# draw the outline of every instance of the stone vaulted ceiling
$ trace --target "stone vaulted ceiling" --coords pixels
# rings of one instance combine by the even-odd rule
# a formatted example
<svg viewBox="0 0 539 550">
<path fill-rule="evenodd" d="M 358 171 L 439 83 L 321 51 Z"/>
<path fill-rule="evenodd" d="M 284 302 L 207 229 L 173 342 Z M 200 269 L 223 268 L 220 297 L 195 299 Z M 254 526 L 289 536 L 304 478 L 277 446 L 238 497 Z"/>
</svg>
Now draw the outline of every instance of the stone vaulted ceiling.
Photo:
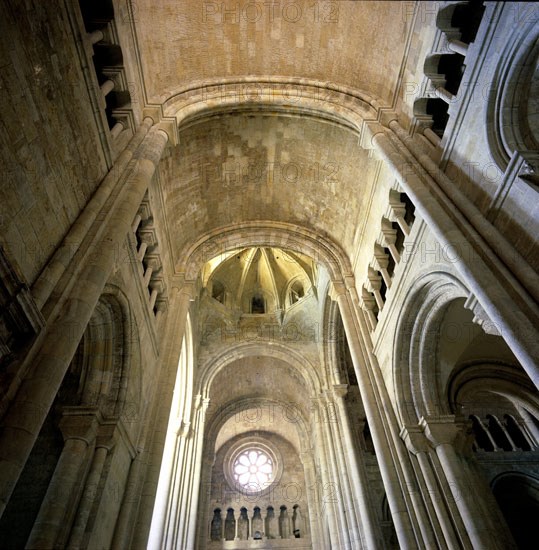
<svg viewBox="0 0 539 550">
<path fill-rule="evenodd" d="M 160 177 L 167 228 L 175 266 L 192 242 L 213 231 L 245 223 L 270 222 L 284 223 L 306 228 L 330 239 L 351 255 L 357 251 L 364 220 L 369 217 L 373 196 L 376 192 L 379 163 L 360 146 L 357 133 L 337 124 L 322 121 L 321 113 L 297 116 L 292 109 L 274 110 L 270 104 L 252 107 L 241 112 L 235 110 L 233 89 L 220 109 L 218 98 L 211 114 L 179 126 L 179 144 L 166 152 L 160 166 Z M 409 12 L 411 3 L 295 0 L 279 1 L 212 2 L 197 0 L 136 0 L 131 6 L 147 104 L 161 105 L 178 94 L 210 83 L 216 85 L 225 81 L 240 88 L 245 79 L 273 82 L 277 79 L 317 82 L 321 90 L 328 86 L 344 86 L 375 99 L 377 105 L 394 108 L 403 94 L 402 79 L 407 62 L 413 20 Z"/>
<path fill-rule="evenodd" d="M 377 2 L 290 0 L 249 1 L 163 0 L 137 0 L 132 6 L 148 101 L 158 104 L 180 88 L 200 81 L 247 76 L 270 76 L 297 77 L 350 86 L 378 98 L 386 105 L 392 104 L 406 50 L 406 42 L 410 27 L 410 2 Z"/>
<path fill-rule="evenodd" d="M 369 152 L 359 147 L 357 135 L 340 127 L 313 119 L 281 116 L 255 116 L 225 115 L 187 128 L 180 133 L 180 145 L 165 153 L 160 169 L 167 223 L 176 262 L 185 249 L 200 236 L 218 228 L 249 222 L 273 221 L 293 224 L 311 229 L 329 237 L 351 253 L 357 240 L 358 222 L 368 212 L 378 161 L 369 158 Z"/>
</svg>

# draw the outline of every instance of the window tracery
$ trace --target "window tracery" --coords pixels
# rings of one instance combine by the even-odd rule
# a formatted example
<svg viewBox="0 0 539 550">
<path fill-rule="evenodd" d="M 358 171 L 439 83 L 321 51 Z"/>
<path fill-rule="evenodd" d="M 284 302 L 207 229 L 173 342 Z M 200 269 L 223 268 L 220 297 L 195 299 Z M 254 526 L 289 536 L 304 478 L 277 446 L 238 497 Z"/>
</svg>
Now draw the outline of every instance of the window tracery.
<svg viewBox="0 0 539 550">
<path fill-rule="evenodd" d="M 236 482 L 245 490 L 251 492 L 259 491 L 273 481 L 273 462 L 266 452 L 260 449 L 249 449 L 239 454 L 235 460 L 233 466 L 233 476 Z"/>
</svg>

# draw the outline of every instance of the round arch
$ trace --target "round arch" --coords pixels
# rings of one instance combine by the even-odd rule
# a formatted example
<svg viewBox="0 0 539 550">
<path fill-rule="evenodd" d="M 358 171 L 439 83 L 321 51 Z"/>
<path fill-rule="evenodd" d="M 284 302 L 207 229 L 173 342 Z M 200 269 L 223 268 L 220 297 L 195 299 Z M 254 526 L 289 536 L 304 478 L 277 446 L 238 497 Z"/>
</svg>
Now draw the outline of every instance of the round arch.
<svg viewBox="0 0 539 550">
<path fill-rule="evenodd" d="M 539 419 L 539 397 L 532 382 L 526 374 L 520 367 L 500 362 L 478 362 L 470 364 L 466 363 L 458 367 L 452 375 L 448 385 L 448 399 L 452 411 L 456 411 L 465 397 L 487 389 L 489 393 L 497 394 L 509 400 L 518 409 L 523 408 L 527 410 Z"/>
<path fill-rule="evenodd" d="M 255 111 L 312 117 L 336 123 L 362 135 L 367 129 L 363 122 L 379 120 L 380 110 L 384 107 L 377 99 L 360 90 L 330 82 L 311 79 L 271 76 L 268 75 L 238 78 L 228 78 L 198 82 L 172 91 L 162 102 L 162 113 L 168 120 L 173 119 L 178 127 L 198 121 L 206 117 L 228 112 Z"/>
<path fill-rule="evenodd" d="M 201 236 L 196 242 L 180 252 L 176 267 L 177 273 L 182 273 L 186 281 L 193 282 L 197 277 L 204 264 L 211 259 L 235 249 L 246 247 L 276 247 L 299 252 L 322 264 L 328 271 L 332 280 L 341 282 L 346 278 L 353 277 L 353 273 L 349 258 L 340 246 L 326 237 L 308 229 L 294 224 L 266 221 L 244 223 L 219 228 Z"/>
<path fill-rule="evenodd" d="M 208 456 L 213 453 L 215 444 L 220 430 L 227 421 L 235 415 L 251 409 L 255 406 L 282 406 L 284 402 L 274 399 L 245 397 L 244 399 L 236 400 L 221 408 L 214 416 L 210 418 L 206 426 L 206 439 L 205 452 Z M 289 418 L 295 424 L 298 434 L 300 443 L 306 443 L 309 439 L 309 422 L 301 413 L 298 409 L 294 409 L 294 417 Z"/>
<path fill-rule="evenodd" d="M 136 388 L 134 393 L 138 398 L 140 389 L 140 380 L 131 380 L 133 373 L 138 370 L 132 365 L 139 360 L 139 350 L 132 347 L 135 340 L 131 337 L 136 329 L 131 313 L 129 301 L 123 292 L 116 286 L 107 284 L 93 312 L 80 345 L 82 368 L 80 384 L 80 403 L 99 407 L 104 415 L 118 417 L 123 414 L 128 415 L 134 414 L 132 408 L 138 408 L 139 403 L 129 404 L 127 411 L 127 389 L 130 382 L 135 384 Z"/>
<path fill-rule="evenodd" d="M 535 21 L 530 21 L 529 25 L 524 25 L 511 35 L 511 39 L 501 50 L 502 56 L 496 70 L 488 99 L 488 119 L 493 121 L 488 132 L 488 140 L 493 157 L 500 169 L 505 170 L 515 150 L 535 150 L 539 147 L 538 140 L 537 127 L 532 128 L 529 119 L 530 114 L 537 121 L 538 112 L 529 112 L 528 99 L 534 96 L 538 86 L 537 62 L 539 58 L 539 36 Z"/>
<path fill-rule="evenodd" d="M 324 354 L 324 364 L 326 380 L 330 383 L 337 384 L 351 383 L 354 382 L 357 386 L 357 380 L 349 380 L 350 375 L 345 369 L 340 358 L 340 353 L 345 350 L 340 348 L 344 346 L 348 346 L 339 307 L 336 301 L 332 299 L 328 288 L 326 288 L 324 293 L 323 314 L 323 329 L 322 338 L 327 345 L 323 346 Z"/>
<path fill-rule="evenodd" d="M 193 348 L 193 341 L 191 317 L 187 312 L 185 327 L 178 364 L 172 405 L 171 406 L 170 416 L 171 420 L 175 425 L 173 429 L 180 430 L 183 423 L 189 422 L 191 413 L 193 396 L 194 370 L 193 359 L 194 355 Z"/>
<path fill-rule="evenodd" d="M 421 417 L 433 414 L 450 414 L 447 401 L 440 393 L 438 388 L 437 371 L 433 362 L 436 352 L 437 341 L 433 336 L 438 333 L 444 314 L 451 303 L 460 298 L 466 298 L 469 292 L 459 279 L 449 272 L 439 270 L 419 277 L 408 291 L 401 314 L 395 330 L 395 343 L 393 357 L 394 371 L 393 382 L 396 401 L 397 415 L 403 425 L 415 425 Z"/>
<path fill-rule="evenodd" d="M 208 396 L 213 382 L 216 376 L 229 365 L 240 357 L 245 358 L 260 355 L 281 360 L 294 368 L 301 376 L 312 395 L 317 395 L 321 391 L 322 385 L 319 375 L 313 365 L 304 356 L 284 345 L 278 342 L 264 342 L 263 347 L 260 343 L 254 342 L 247 342 L 239 344 L 233 348 L 210 360 L 205 364 L 201 366 L 200 372 L 195 393 L 204 396 Z"/>
<path fill-rule="evenodd" d="M 539 479 L 533 476 L 515 472 L 505 472 L 496 477 L 492 483 L 492 490 L 496 499 L 519 548 L 524 550 L 535 548 L 537 540 L 536 520 L 539 513 Z"/>
</svg>

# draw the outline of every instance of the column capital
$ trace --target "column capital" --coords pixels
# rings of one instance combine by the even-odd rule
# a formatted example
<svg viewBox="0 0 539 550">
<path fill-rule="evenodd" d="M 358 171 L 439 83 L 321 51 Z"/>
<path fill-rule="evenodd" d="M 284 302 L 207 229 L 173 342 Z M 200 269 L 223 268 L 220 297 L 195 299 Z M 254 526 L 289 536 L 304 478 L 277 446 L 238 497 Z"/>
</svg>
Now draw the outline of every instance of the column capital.
<svg viewBox="0 0 539 550">
<path fill-rule="evenodd" d="M 177 123 L 174 117 L 163 117 L 157 126 L 159 130 L 160 130 L 167 134 L 168 141 L 171 145 L 175 146 L 179 144 L 179 137 Z"/>
<path fill-rule="evenodd" d="M 371 149 L 375 149 L 375 137 L 380 134 L 384 134 L 385 130 L 384 126 L 380 122 L 372 120 L 364 120 L 362 124 L 361 132 L 360 137 L 360 147 L 367 150 Z"/>
<path fill-rule="evenodd" d="M 398 217 L 404 217 L 406 211 L 406 207 L 400 200 L 394 197 L 390 196 L 389 203 L 389 215 L 388 217 L 389 221 L 397 221 Z"/>
<path fill-rule="evenodd" d="M 62 412 L 62 416 L 59 422 L 59 427 L 65 442 L 69 439 L 78 439 L 82 440 L 88 444 L 96 438 L 97 432 L 100 424 L 99 411 L 93 407 L 66 407 Z"/>
<path fill-rule="evenodd" d="M 376 243 L 374 246 L 374 261 L 378 264 L 379 268 L 388 268 L 389 258 L 388 254 L 386 251 L 380 244 Z"/>
<path fill-rule="evenodd" d="M 319 398 L 319 402 L 320 406 L 325 407 L 328 403 L 332 403 L 334 398 L 334 393 L 332 392 L 332 388 L 330 387 L 331 388 L 326 388 L 322 389 L 321 395 Z"/>
<path fill-rule="evenodd" d="M 179 144 L 179 137 L 178 126 L 175 117 L 166 117 L 163 112 L 162 105 L 154 104 L 144 106 L 143 113 L 144 118 L 149 118 L 156 127 L 167 134 L 168 141 L 174 146 Z"/>
<path fill-rule="evenodd" d="M 118 426 L 122 421 L 109 421 L 104 423 L 99 426 L 96 438 L 96 447 L 101 447 L 106 449 L 110 452 L 115 445 L 119 437 L 121 437 Z M 128 444 L 131 442 L 127 442 Z"/>
<path fill-rule="evenodd" d="M 366 311 L 368 310 L 372 311 L 374 308 L 376 302 L 371 292 L 369 292 L 363 285 L 361 296 L 359 300 L 359 303 L 362 309 Z"/>
<path fill-rule="evenodd" d="M 473 293 L 470 293 L 464 304 L 464 308 L 470 310 L 474 315 L 472 322 L 480 326 L 486 334 L 497 336 L 501 335 L 499 328 L 491 320 Z"/>
<path fill-rule="evenodd" d="M 188 421 L 181 421 L 176 431 L 178 437 L 185 438 L 186 438 L 190 435 L 191 427 L 190 429 L 191 423 Z"/>
<path fill-rule="evenodd" d="M 381 231 L 381 236 L 380 241 L 386 246 L 392 245 L 396 243 L 396 236 L 397 238 L 396 230 L 391 227 L 386 226 L 388 225 L 383 225 Z"/>
<path fill-rule="evenodd" d="M 340 398 L 344 398 L 347 395 L 349 386 L 347 385 L 349 384 L 334 384 L 333 386 L 333 390 L 335 395 Z"/>
<path fill-rule="evenodd" d="M 440 415 L 435 417 L 420 417 L 419 425 L 426 437 L 434 447 L 441 445 L 448 444 L 459 448 L 463 447 L 472 432 L 469 428 L 469 423 L 461 419 L 457 419 L 454 415 Z"/>
<path fill-rule="evenodd" d="M 194 406 L 195 410 L 202 410 L 202 412 L 206 412 L 210 402 L 210 398 L 206 397 L 201 394 L 196 394 L 195 399 Z"/>
<path fill-rule="evenodd" d="M 369 266 L 368 273 L 368 285 L 372 289 L 371 292 L 375 290 L 380 290 L 381 288 L 381 284 L 382 280 L 380 275 L 378 275 L 376 271 L 370 267 Z"/>
<path fill-rule="evenodd" d="M 346 287 L 344 281 L 331 281 L 328 294 L 332 301 L 337 301 L 339 296 L 346 294 Z"/>
<path fill-rule="evenodd" d="M 311 396 L 310 399 L 310 410 L 317 410 L 320 405 L 321 407 L 323 398 L 322 394 L 318 394 L 315 396 Z"/>
<path fill-rule="evenodd" d="M 418 426 L 403 426 L 399 434 L 401 438 L 410 452 L 415 455 L 422 452 L 428 452 L 428 450 L 432 448 L 430 442 L 427 438 L 421 426 L 417 425 Z"/>
<path fill-rule="evenodd" d="M 188 301 L 195 301 L 197 293 L 195 282 L 191 281 L 185 281 L 180 279 L 173 276 L 170 280 L 171 284 L 169 294 L 173 304 L 184 299 Z"/>
</svg>

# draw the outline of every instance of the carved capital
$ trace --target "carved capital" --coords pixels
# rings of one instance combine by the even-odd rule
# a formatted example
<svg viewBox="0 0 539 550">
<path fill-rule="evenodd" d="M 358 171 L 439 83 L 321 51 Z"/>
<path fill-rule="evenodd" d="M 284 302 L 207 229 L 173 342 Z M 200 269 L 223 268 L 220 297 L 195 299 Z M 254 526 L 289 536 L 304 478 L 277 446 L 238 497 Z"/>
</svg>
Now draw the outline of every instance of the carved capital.
<svg viewBox="0 0 539 550">
<path fill-rule="evenodd" d="M 396 236 L 397 238 L 396 230 L 391 227 L 389 220 L 387 224 L 383 224 L 381 230 L 381 236 L 380 240 L 384 246 L 388 246 L 396 244 Z"/>
</svg>

